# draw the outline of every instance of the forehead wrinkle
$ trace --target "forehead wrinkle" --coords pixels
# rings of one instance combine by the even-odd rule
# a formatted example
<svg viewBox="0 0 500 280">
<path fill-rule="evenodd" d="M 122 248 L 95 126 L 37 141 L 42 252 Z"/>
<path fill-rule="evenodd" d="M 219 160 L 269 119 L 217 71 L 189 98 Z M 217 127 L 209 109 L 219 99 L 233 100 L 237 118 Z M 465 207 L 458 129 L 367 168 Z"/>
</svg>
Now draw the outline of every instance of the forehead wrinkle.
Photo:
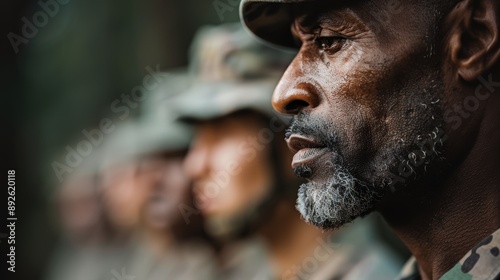
<svg viewBox="0 0 500 280">
<path fill-rule="evenodd" d="M 296 4 L 292 10 L 292 14 L 294 19 L 292 25 L 294 25 L 294 29 L 303 33 L 307 33 L 323 24 L 327 24 L 333 27 L 342 27 L 347 20 L 353 20 L 358 23 L 363 21 L 357 13 L 355 9 L 357 5 L 348 5 L 342 1 L 338 1 L 332 4 L 331 2 L 327 1 L 320 3 L 318 8 L 318 3 L 312 4 Z"/>
<path fill-rule="evenodd" d="M 317 21 L 318 25 L 324 25 L 329 26 L 335 28 L 344 28 L 347 24 L 352 25 L 353 23 L 358 24 L 362 23 L 362 19 L 355 10 L 349 7 L 344 7 L 328 12 L 323 12 L 318 15 Z"/>
</svg>

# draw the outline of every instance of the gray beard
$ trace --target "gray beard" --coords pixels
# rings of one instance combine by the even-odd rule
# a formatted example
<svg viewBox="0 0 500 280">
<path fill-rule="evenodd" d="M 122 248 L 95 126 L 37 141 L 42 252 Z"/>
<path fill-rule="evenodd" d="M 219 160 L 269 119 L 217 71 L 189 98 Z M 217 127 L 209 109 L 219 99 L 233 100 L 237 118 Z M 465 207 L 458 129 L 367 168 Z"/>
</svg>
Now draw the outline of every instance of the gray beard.
<svg viewBox="0 0 500 280">
<path fill-rule="evenodd" d="M 427 172 L 427 167 L 437 161 L 443 160 L 441 149 L 443 144 L 440 133 L 440 126 L 436 126 L 431 133 L 416 136 L 420 139 L 426 139 L 429 152 L 425 153 L 418 149 L 399 154 L 406 154 L 406 158 L 399 158 L 395 155 L 390 161 L 390 165 L 382 164 L 375 166 L 376 171 L 369 182 L 358 179 L 342 165 L 342 159 L 338 156 L 334 156 L 332 160 L 326 164 L 334 171 L 326 183 L 319 183 L 312 181 L 302 184 L 299 189 L 296 207 L 305 221 L 323 229 L 335 229 L 351 222 L 358 217 L 362 217 L 374 211 L 379 201 L 389 193 L 398 190 L 408 191 L 408 184 Z M 300 166 L 294 170 L 297 175 L 311 173 L 310 167 Z M 394 185 L 394 175 L 404 179 L 400 185 Z M 408 147 L 398 147 L 402 149 L 408 150 Z"/>
<path fill-rule="evenodd" d="M 327 183 L 319 184 L 312 181 L 301 185 L 298 192 L 298 197 L 296 207 L 305 221 L 323 229 L 339 228 L 343 225 L 352 221 L 359 216 L 363 216 L 371 212 L 375 208 L 375 204 L 382 195 L 374 186 L 370 187 L 364 182 L 357 179 L 348 171 L 343 167 L 337 164 L 332 165 L 335 170 L 334 174 Z"/>
</svg>

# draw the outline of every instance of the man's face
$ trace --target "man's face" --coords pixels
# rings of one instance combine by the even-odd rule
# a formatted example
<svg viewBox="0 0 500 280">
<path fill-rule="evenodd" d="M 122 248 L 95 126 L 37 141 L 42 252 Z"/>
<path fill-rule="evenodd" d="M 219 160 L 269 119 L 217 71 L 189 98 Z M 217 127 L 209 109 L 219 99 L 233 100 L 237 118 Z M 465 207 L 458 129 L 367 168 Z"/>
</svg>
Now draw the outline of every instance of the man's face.
<svg viewBox="0 0 500 280">
<path fill-rule="evenodd" d="M 178 208 L 180 204 L 190 204 L 189 197 L 189 182 L 182 166 L 183 161 L 183 157 L 179 155 L 167 154 L 157 154 L 143 159 L 139 167 L 138 177 L 139 185 L 147 191 L 145 206 L 143 210 L 143 214 L 147 225 L 157 229 L 169 229 L 183 224 L 183 220 Z"/>
<path fill-rule="evenodd" d="M 260 204 L 263 199 L 267 197 L 272 189 L 272 174 L 268 151 L 264 143 L 259 143 L 257 137 L 264 123 L 252 113 L 229 115 L 220 119 L 199 124 L 196 131 L 196 137 L 187 156 L 185 164 L 188 173 L 194 180 L 194 193 L 197 206 L 208 218 L 225 219 L 240 215 Z"/>
<path fill-rule="evenodd" d="M 104 214 L 100 200 L 96 190 L 95 182 L 95 178 L 91 176 L 79 176 L 77 175 L 69 178 L 61 188 L 58 198 L 59 213 L 61 217 L 61 221 L 63 228 L 70 238 L 80 241 L 91 240 L 96 238 L 101 232 L 103 225 L 103 218 Z"/>
<path fill-rule="evenodd" d="M 319 3 L 297 5 L 292 30 L 295 37 L 301 45 L 300 51 L 285 73 L 273 96 L 273 105 L 279 112 L 296 115 L 286 137 L 289 146 L 295 153 L 292 165 L 297 175 L 309 181 L 300 187 L 297 208 L 306 220 L 322 228 L 336 228 L 374 210 L 379 202 L 391 193 L 409 184 L 430 168 L 440 152 L 440 131 L 442 123 L 443 81 L 437 57 L 435 19 L 417 6 L 423 4 L 388 1 L 356 1 L 350 6 L 336 6 L 327 1 Z"/>
<path fill-rule="evenodd" d="M 128 229 L 137 226 L 140 216 L 140 210 L 144 203 L 145 191 L 138 186 L 137 175 L 137 169 L 138 165 L 134 162 L 119 164 L 104 171 L 102 181 L 104 193 L 104 201 L 111 220 L 115 225 Z"/>
</svg>

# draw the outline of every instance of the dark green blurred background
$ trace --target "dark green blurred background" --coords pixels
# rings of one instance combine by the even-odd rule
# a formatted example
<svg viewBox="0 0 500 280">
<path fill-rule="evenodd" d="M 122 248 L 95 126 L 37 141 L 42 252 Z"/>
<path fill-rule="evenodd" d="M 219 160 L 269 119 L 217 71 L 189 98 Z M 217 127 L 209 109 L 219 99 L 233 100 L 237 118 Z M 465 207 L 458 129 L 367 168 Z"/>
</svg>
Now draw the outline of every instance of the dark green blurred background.
<svg viewBox="0 0 500 280">
<path fill-rule="evenodd" d="M 52 194 L 58 183 L 51 164 L 65 154 L 65 147 L 83 139 L 81 130 L 97 128 L 101 118 L 114 115 L 110 109 L 111 103 L 123 93 L 129 94 L 133 87 L 142 83 L 142 79 L 147 73 L 144 67 L 160 65 L 161 70 L 185 66 L 188 58 L 188 47 L 196 29 L 204 24 L 216 24 L 238 20 L 238 10 L 233 0 L 220 0 L 233 8 L 224 12 L 222 20 L 214 6 L 214 1 L 186 0 L 71 0 L 66 4 L 59 6 L 59 11 L 25 44 L 21 44 L 17 55 L 8 38 L 9 32 L 22 35 L 23 16 L 30 20 L 41 8 L 37 1 L 15 0 L 5 0 L 1 3 L 2 37 L 2 117 L 3 122 L 2 145 L 4 153 L 2 159 L 4 174 L 10 169 L 16 169 L 17 186 L 16 190 L 18 219 L 16 279 L 41 279 L 58 236 Z M 2 258 L 6 256 L 6 244 L 3 238 L 0 243 Z M 7 230 L 2 226 L 0 234 Z M 6 194 L 2 193 L 2 202 Z"/>
</svg>

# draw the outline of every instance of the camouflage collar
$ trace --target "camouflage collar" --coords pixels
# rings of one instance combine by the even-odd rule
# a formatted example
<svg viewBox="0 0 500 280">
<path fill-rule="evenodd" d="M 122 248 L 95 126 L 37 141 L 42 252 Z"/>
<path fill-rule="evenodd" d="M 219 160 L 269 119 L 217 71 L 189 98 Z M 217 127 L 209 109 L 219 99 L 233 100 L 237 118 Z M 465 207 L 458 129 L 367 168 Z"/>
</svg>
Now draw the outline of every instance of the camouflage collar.
<svg viewBox="0 0 500 280">
<path fill-rule="evenodd" d="M 472 249 L 450 270 L 439 279 L 441 280 L 500 280 L 500 229 L 499 229 L 479 243 Z M 413 256 L 405 265 L 400 275 L 397 279 L 402 280 L 417 280 L 421 279 L 417 262 Z"/>
</svg>

